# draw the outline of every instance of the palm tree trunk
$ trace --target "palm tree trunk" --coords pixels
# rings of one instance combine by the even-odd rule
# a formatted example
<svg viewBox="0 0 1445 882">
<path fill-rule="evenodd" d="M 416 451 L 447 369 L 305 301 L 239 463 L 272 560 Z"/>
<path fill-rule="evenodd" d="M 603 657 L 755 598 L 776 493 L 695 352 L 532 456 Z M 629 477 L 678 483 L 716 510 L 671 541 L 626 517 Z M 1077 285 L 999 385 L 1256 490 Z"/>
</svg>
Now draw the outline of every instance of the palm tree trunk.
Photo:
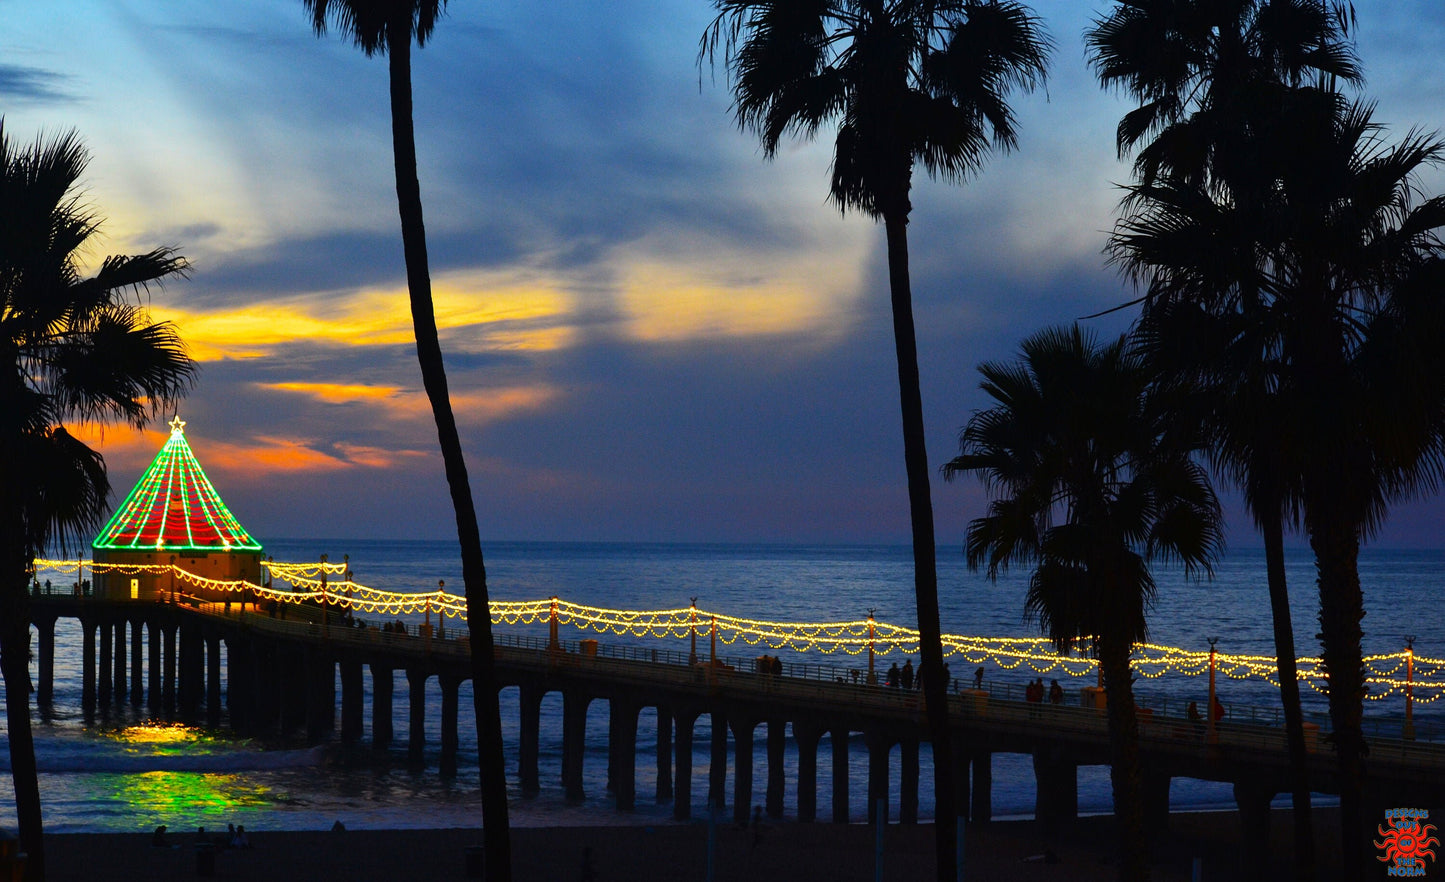
<svg viewBox="0 0 1445 882">
<path fill-rule="evenodd" d="M 1141 771 L 1138 721 L 1132 690 L 1132 675 L 1129 660 L 1131 648 L 1126 640 L 1116 640 L 1101 636 L 1099 640 L 1099 660 L 1104 676 L 1111 758 L 1111 780 L 1120 853 L 1120 882 L 1144 882 L 1149 878 L 1141 790 Z"/>
<path fill-rule="evenodd" d="M 1361 649 L 1363 609 L 1363 599 L 1358 572 L 1359 538 L 1349 519 L 1331 516 L 1330 506 L 1307 506 L 1311 547 L 1315 555 L 1318 577 L 1323 666 L 1329 682 L 1329 701 L 1340 786 L 1341 857 L 1346 873 L 1363 872 L 1368 865 L 1365 839 L 1370 831 L 1364 824 L 1362 804 L 1367 746 L 1362 733 L 1363 702 L 1365 695 L 1364 673 Z"/>
<path fill-rule="evenodd" d="M 947 689 L 944 676 L 937 583 L 936 554 L 929 471 L 927 461 L 915 330 L 912 312 L 907 240 L 907 209 L 885 212 L 890 288 L 900 393 L 915 570 L 915 587 L 924 695 L 934 763 L 936 866 L 940 882 L 956 877 L 957 849 L 963 846 L 956 838 L 952 748 L 948 722 Z"/>
<path fill-rule="evenodd" d="M 1310 790 L 1299 686 L 1295 659 L 1296 655 L 1285 573 L 1282 514 L 1277 499 L 1261 520 L 1279 674 L 1291 772 L 1294 824 L 1295 876 L 1299 882 L 1310 882 L 1315 874 Z"/>
<path fill-rule="evenodd" d="M 470 638 L 475 716 L 478 734 L 483 813 L 486 877 L 497 882 L 511 882 L 509 825 L 501 724 L 485 569 L 476 515 L 458 432 L 451 407 L 431 294 L 413 129 L 410 61 L 410 7 L 403 7 L 391 27 L 388 45 L 396 186 L 413 323 L 423 383 L 433 411 L 457 524 Z"/>
<path fill-rule="evenodd" d="M 4 557 L 0 564 L 7 578 L 0 588 L 0 667 L 6 689 L 6 710 L 11 764 L 20 847 L 27 853 L 26 882 L 45 879 L 45 869 L 42 808 L 38 782 L 38 771 L 31 725 L 29 661 L 30 647 L 28 581 L 29 562 L 18 539 L 20 532 L 12 522 L 10 534 L 3 537 Z"/>
</svg>

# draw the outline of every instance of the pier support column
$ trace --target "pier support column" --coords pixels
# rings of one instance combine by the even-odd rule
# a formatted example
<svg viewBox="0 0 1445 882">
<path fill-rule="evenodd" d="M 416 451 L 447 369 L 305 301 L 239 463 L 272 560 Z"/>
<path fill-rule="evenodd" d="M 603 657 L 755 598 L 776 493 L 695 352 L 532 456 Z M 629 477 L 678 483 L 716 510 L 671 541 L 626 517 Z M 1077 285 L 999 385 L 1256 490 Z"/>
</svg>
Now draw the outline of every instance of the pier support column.
<svg viewBox="0 0 1445 882">
<path fill-rule="evenodd" d="M 1063 756 L 1057 744 L 1037 749 L 1032 756 L 1036 779 L 1036 793 L 1035 816 L 1046 836 L 1057 835 L 1061 829 L 1070 824 L 1077 818 L 1077 764 Z"/>
<path fill-rule="evenodd" d="M 308 646 L 305 655 L 305 664 L 307 685 L 305 699 L 306 706 L 305 715 L 308 741 L 315 744 L 324 741 L 335 728 L 336 711 L 335 664 L 325 648 Z"/>
<path fill-rule="evenodd" d="M 353 744 L 362 738 L 364 725 L 364 687 L 362 663 L 354 660 L 344 660 L 339 663 L 341 684 L 341 720 L 340 739 L 345 744 Z"/>
<path fill-rule="evenodd" d="M 765 808 L 768 818 L 779 819 L 783 817 L 786 785 L 785 769 L 786 721 L 775 718 L 767 722 L 767 754 L 768 772 Z"/>
<path fill-rule="evenodd" d="M 970 792 L 970 754 L 965 736 L 954 734 L 952 745 L 953 781 L 954 791 L 954 802 L 958 816 L 964 818 L 966 822 L 971 819 Z"/>
<path fill-rule="evenodd" d="M 455 777 L 457 773 L 459 694 L 460 678 L 452 676 L 438 676 L 439 686 L 442 693 L 441 724 L 441 753 L 439 769 L 441 776 L 449 778 Z"/>
<path fill-rule="evenodd" d="M 519 764 L 518 773 L 519 785 L 523 796 L 534 796 L 540 791 L 539 780 L 540 708 L 545 692 L 540 686 L 521 685 L 519 692 L 520 735 L 518 756 Z"/>
<path fill-rule="evenodd" d="M 1265 878 L 1270 860 L 1269 848 L 1271 815 L 1270 803 L 1275 794 L 1274 787 L 1252 783 L 1236 782 L 1233 789 L 1237 804 L 1243 845 L 1241 853 L 1241 879 L 1260 880 Z"/>
<path fill-rule="evenodd" d="M 114 697 L 117 703 L 124 701 L 127 697 L 126 640 L 126 622 L 122 619 L 114 623 L 114 650 L 112 658 L 113 664 Z"/>
<path fill-rule="evenodd" d="M 253 698 L 250 693 L 251 681 L 249 670 L 248 650 L 245 646 L 245 639 L 234 635 L 226 639 L 226 650 L 227 684 L 225 701 L 229 716 L 231 729 L 236 732 L 249 733 L 253 724 L 252 702 Z"/>
<path fill-rule="evenodd" d="M 674 712 L 676 735 L 674 754 L 676 765 L 673 817 L 678 820 L 687 820 L 691 818 L 691 802 L 694 725 L 698 715 L 695 711 L 682 710 Z"/>
<path fill-rule="evenodd" d="M 279 726 L 283 734 L 293 731 L 303 725 L 306 719 L 307 694 L 310 683 L 304 651 L 286 646 L 278 646 L 272 656 L 272 662 L 265 667 L 268 688 L 275 689 L 279 697 Z"/>
<path fill-rule="evenodd" d="M 173 622 L 162 625 L 163 654 L 163 672 L 162 701 L 163 709 L 168 712 L 174 710 L 176 706 L 177 676 L 177 625 Z"/>
<path fill-rule="evenodd" d="M 562 781 L 566 798 L 571 801 L 581 801 L 585 796 L 582 780 L 583 760 L 585 754 L 587 710 L 591 697 L 577 690 L 563 690 L 563 736 Z"/>
<path fill-rule="evenodd" d="M 708 804 L 710 812 L 721 812 L 726 804 L 727 742 L 728 721 L 724 713 L 715 710 L 710 713 L 711 741 L 709 776 L 709 791 Z"/>
<path fill-rule="evenodd" d="M 147 689 L 146 704 L 151 713 L 158 713 L 161 707 L 162 695 L 162 665 L 161 658 L 162 638 L 159 625 L 153 617 L 147 624 Z"/>
<path fill-rule="evenodd" d="M 656 791 L 655 798 L 657 802 L 663 802 L 673 797 L 673 781 L 672 777 L 673 751 L 672 729 L 673 723 L 670 709 L 663 706 L 657 706 L 656 779 Z"/>
<path fill-rule="evenodd" d="M 414 766 L 424 766 L 425 736 L 426 683 L 429 675 L 425 670 L 408 669 L 406 673 L 409 689 L 409 725 L 408 758 L 409 763 Z"/>
<path fill-rule="evenodd" d="M 637 724 L 639 707 L 630 701 L 614 698 L 609 703 L 611 738 L 615 739 L 615 745 L 610 743 L 609 752 L 613 759 L 613 786 L 617 809 L 631 812 L 635 807 L 636 784 L 635 777 Z"/>
<path fill-rule="evenodd" d="M 96 675 L 98 690 L 98 702 L 103 708 L 108 708 L 110 704 L 113 683 L 111 673 L 113 651 L 112 647 L 113 629 L 111 622 L 104 622 L 99 625 L 99 651 L 98 668 Z"/>
<path fill-rule="evenodd" d="M 272 731 L 280 721 L 284 705 L 285 693 L 282 689 L 283 678 L 279 677 L 278 670 L 284 663 L 284 659 L 279 657 L 280 649 L 273 642 L 252 644 L 249 651 L 250 689 L 253 698 L 252 707 L 254 711 L 251 725 L 253 732 L 263 733 Z"/>
<path fill-rule="evenodd" d="M 222 700 L 220 636 L 216 635 L 205 638 L 207 671 L 206 678 L 206 691 L 207 725 L 215 729 L 220 726 Z"/>
<path fill-rule="evenodd" d="M 1167 833 L 1168 826 L 1170 777 L 1167 773 L 1145 767 L 1141 773 L 1140 792 L 1147 832 L 1152 836 L 1162 836 Z"/>
<path fill-rule="evenodd" d="M 749 821 L 753 782 L 754 760 L 754 731 L 756 723 L 753 719 L 734 715 L 729 721 L 734 741 L 734 822 L 740 825 L 746 825 Z"/>
<path fill-rule="evenodd" d="M 816 820 L 817 808 L 817 750 L 823 729 L 813 725 L 807 725 L 794 721 L 792 725 L 793 736 L 798 750 L 797 821 L 810 824 Z"/>
<path fill-rule="evenodd" d="M 38 685 L 36 699 L 38 705 L 48 705 L 53 704 L 55 640 L 55 630 L 56 617 L 37 618 L 36 623 L 38 634 Z"/>
<path fill-rule="evenodd" d="M 976 750 L 972 756 L 972 775 L 971 812 L 970 821 L 975 824 L 982 824 L 990 822 L 992 817 L 991 804 L 991 752 L 984 750 Z"/>
<path fill-rule="evenodd" d="M 833 729 L 830 734 L 832 753 L 832 796 L 833 824 L 847 824 L 849 820 L 849 735 L 848 729 Z"/>
<path fill-rule="evenodd" d="M 393 739 L 393 713 L 394 673 L 391 667 L 373 662 L 369 665 L 373 683 L 372 712 L 373 710 L 371 746 L 374 751 L 388 751 Z"/>
<path fill-rule="evenodd" d="M 93 712 L 97 697 L 96 668 L 97 663 L 96 640 L 96 624 L 83 616 L 80 620 L 82 632 L 82 711 L 87 716 Z"/>
<path fill-rule="evenodd" d="M 879 823 L 878 808 L 881 799 L 884 812 L 882 823 L 888 824 L 889 790 L 889 751 L 893 741 L 879 734 L 870 733 L 864 738 L 868 751 L 869 768 L 868 781 L 868 806 L 867 817 L 870 824 Z"/>
<path fill-rule="evenodd" d="M 179 665 L 179 708 L 182 714 L 188 716 L 194 714 L 200 706 L 204 690 L 204 657 L 203 642 L 195 626 L 184 627 L 180 629 Z"/>
<path fill-rule="evenodd" d="M 144 684 L 142 676 L 145 647 L 143 637 L 143 621 L 138 618 L 130 621 L 131 677 L 130 701 L 133 706 L 140 706 L 144 700 Z"/>
<path fill-rule="evenodd" d="M 901 765 L 899 819 L 900 824 L 916 824 L 918 820 L 920 763 L 919 756 L 920 745 L 917 738 L 905 738 L 900 743 L 900 761 Z"/>
</svg>

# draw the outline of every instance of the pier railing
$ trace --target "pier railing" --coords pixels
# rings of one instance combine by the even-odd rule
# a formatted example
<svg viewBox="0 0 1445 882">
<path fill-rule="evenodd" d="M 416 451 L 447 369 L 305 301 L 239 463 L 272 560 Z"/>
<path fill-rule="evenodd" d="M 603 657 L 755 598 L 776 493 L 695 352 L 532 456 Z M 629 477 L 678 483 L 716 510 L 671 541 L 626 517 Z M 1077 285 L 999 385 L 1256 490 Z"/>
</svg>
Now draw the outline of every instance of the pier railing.
<svg viewBox="0 0 1445 882">
<path fill-rule="evenodd" d="M 707 659 L 673 649 L 607 643 L 589 639 L 557 641 L 536 635 L 500 634 L 494 639 L 500 655 L 540 668 L 564 665 L 642 684 L 689 683 L 756 693 L 778 700 L 844 706 L 911 717 L 922 715 L 922 693 L 867 682 L 866 671 L 812 663 L 782 661 L 780 674 L 762 672 L 761 657 L 719 656 Z M 987 721 L 989 727 L 1029 731 L 1041 726 L 1065 736 L 1107 744 L 1107 719 L 1103 708 L 1083 706 L 1083 692 L 1067 689 L 1063 703 L 1026 702 L 1023 685 L 1005 682 L 986 683 L 976 691 L 968 681 L 953 679 L 950 698 L 951 717 L 964 721 Z M 454 627 L 430 631 L 414 625 L 404 632 L 315 620 L 290 620 L 238 609 L 229 614 L 254 627 L 361 649 L 380 647 L 463 662 L 469 658 L 470 644 L 466 629 Z M 1433 720 L 1415 720 L 1413 740 L 1402 739 L 1403 718 L 1381 717 L 1363 721 L 1372 756 L 1399 759 L 1445 770 L 1445 727 Z M 1264 752 L 1283 752 L 1286 746 L 1281 708 L 1231 702 L 1216 728 L 1218 745 Z M 1207 737 L 1204 723 L 1187 718 L 1187 702 L 1166 697 L 1139 699 L 1141 739 L 1159 749 L 1202 750 Z M 1307 718 L 1307 742 L 1312 752 L 1329 751 L 1329 715 L 1309 714 Z M 223 614 L 221 604 L 202 604 L 202 611 Z"/>
<path fill-rule="evenodd" d="M 546 625 L 550 631 L 549 645 L 558 645 L 561 625 L 604 636 L 645 637 L 709 645 L 707 656 L 742 642 L 762 653 L 787 654 L 784 665 L 790 677 L 856 685 L 866 677 L 859 668 L 808 663 L 808 653 L 837 653 L 859 659 L 896 652 L 917 655 L 918 631 L 870 618 L 848 622 L 799 623 L 749 619 L 698 609 L 694 597 L 692 606 L 663 610 L 621 610 L 581 605 L 555 597 L 530 601 L 492 601 L 493 625 Z M 465 598 L 444 592 L 387 592 L 352 581 L 348 563 L 287 564 L 269 561 L 263 563 L 274 578 L 289 583 L 289 588 L 207 578 L 172 565 L 142 565 L 36 560 L 36 567 L 75 577 L 73 585 L 32 584 L 37 594 L 80 596 L 85 571 L 169 573 L 184 584 L 210 593 L 208 598 L 172 593 L 169 599 L 194 604 L 212 602 L 219 596 L 291 611 L 296 615 L 365 615 L 434 614 L 440 631 L 448 617 L 465 617 Z M 944 657 L 962 667 L 989 663 L 1008 671 L 1026 666 L 1037 674 L 1074 677 L 1096 673 L 1098 663 L 1084 651 L 1061 655 L 1043 638 L 985 637 L 945 634 Z M 1269 656 L 1191 650 L 1155 644 L 1138 644 L 1130 662 L 1140 674 L 1152 680 L 1168 674 L 1190 677 L 1214 673 L 1235 680 L 1251 680 L 1277 686 L 1277 662 Z M 1368 655 L 1363 659 L 1371 705 L 1392 697 L 1403 702 L 1406 719 L 1413 717 L 1414 704 L 1429 704 L 1445 696 L 1445 660 L 1420 656 L 1409 645 L 1402 652 Z M 1298 677 L 1303 685 L 1324 693 L 1326 681 L 1319 658 L 1297 659 Z M 701 653 L 614 645 L 607 652 L 642 652 L 638 659 L 692 660 Z M 1022 698 L 1022 685 L 994 681 L 983 687 L 994 697 L 1008 702 Z M 1167 717 L 1177 715 L 1179 702 L 1164 698 L 1139 696 L 1140 705 Z M 1280 726 L 1278 706 L 1249 709 L 1249 723 Z M 750 658 L 723 661 L 738 668 L 755 664 Z M 1241 719 L 1244 706 L 1230 705 L 1230 720 Z M 1372 716 L 1370 726 L 1392 726 Z M 1315 718 L 1314 723 L 1326 727 L 1328 718 Z"/>
</svg>

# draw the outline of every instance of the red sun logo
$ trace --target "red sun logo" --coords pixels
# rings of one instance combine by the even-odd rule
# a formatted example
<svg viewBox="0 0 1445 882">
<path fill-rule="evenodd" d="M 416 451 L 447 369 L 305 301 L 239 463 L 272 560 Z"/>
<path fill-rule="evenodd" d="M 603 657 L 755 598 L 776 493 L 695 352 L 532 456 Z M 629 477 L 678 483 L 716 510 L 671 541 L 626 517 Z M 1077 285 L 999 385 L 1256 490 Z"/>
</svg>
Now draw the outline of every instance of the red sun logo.
<svg viewBox="0 0 1445 882">
<path fill-rule="evenodd" d="M 1377 828 L 1377 832 L 1383 839 L 1372 844 L 1384 853 L 1377 858 L 1382 862 L 1391 862 L 1396 867 L 1414 867 L 1423 869 L 1425 859 L 1434 859 L 1436 855 L 1429 845 L 1440 846 L 1440 840 L 1431 834 L 1436 828 L 1432 825 L 1422 823 L 1420 817 L 1392 820 L 1389 827 L 1382 825 Z"/>
</svg>

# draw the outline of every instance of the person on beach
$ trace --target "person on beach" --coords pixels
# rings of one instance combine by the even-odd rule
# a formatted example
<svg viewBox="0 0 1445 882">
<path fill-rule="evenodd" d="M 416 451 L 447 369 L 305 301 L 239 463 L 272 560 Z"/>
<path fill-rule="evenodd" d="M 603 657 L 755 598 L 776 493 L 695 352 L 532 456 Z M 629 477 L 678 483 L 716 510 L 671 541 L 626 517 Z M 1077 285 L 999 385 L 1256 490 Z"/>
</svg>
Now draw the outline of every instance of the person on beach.
<svg viewBox="0 0 1445 882">
<path fill-rule="evenodd" d="M 914 670 L 911 659 L 907 659 L 901 671 L 900 678 L 901 688 L 906 691 L 912 691 L 914 683 Z"/>
<path fill-rule="evenodd" d="M 234 849 L 251 849 L 248 837 L 245 831 L 244 825 L 236 827 L 229 846 Z"/>
<path fill-rule="evenodd" d="M 152 847 L 157 848 L 170 848 L 171 844 L 166 837 L 167 825 L 159 825 L 154 831 L 151 842 Z"/>
</svg>

